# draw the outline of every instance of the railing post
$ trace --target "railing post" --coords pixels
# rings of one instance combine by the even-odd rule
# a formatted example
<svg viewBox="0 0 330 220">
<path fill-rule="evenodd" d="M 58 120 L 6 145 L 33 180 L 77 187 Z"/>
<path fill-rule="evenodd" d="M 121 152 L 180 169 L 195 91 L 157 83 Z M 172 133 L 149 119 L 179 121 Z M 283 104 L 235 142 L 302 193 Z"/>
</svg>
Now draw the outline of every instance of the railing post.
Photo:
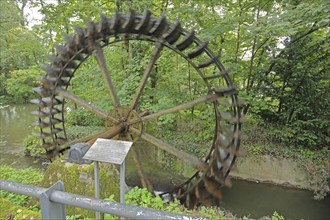
<svg viewBox="0 0 330 220">
<path fill-rule="evenodd" d="M 66 219 L 65 208 L 63 204 L 51 202 L 50 199 L 50 195 L 55 191 L 64 191 L 64 185 L 61 181 L 57 181 L 55 184 L 45 191 L 41 193 L 40 200 L 41 211 L 42 215 L 42 219 L 48 220 L 53 219 Z"/>
</svg>

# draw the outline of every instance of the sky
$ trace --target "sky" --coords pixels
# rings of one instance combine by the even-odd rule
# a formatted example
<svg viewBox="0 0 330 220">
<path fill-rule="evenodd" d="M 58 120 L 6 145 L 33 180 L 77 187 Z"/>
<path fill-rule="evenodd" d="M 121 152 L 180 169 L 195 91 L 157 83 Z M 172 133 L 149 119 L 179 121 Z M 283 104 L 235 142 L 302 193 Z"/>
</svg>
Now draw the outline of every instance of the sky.
<svg viewBox="0 0 330 220">
<path fill-rule="evenodd" d="M 39 12 L 40 8 L 41 7 L 32 7 L 29 1 L 25 9 L 24 8 L 24 13 L 26 20 L 27 18 L 28 27 L 32 28 L 32 26 L 36 25 L 41 24 L 42 14 Z M 57 4 L 57 0 L 44 0 L 44 2 L 48 4 L 50 3 Z M 19 2 L 18 4 L 20 4 Z"/>
<path fill-rule="evenodd" d="M 26 19 L 28 27 L 30 27 L 30 28 L 34 25 L 39 24 L 41 23 L 40 19 L 41 21 L 42 16 L 38 10 L 41 8 L 32 8 L 30 3 L 28 3 L 24 10 L 24 16 Z M 19 7 L 21 7 L 20 5 L 22 4 L 18 3 Z"/>
</svg>

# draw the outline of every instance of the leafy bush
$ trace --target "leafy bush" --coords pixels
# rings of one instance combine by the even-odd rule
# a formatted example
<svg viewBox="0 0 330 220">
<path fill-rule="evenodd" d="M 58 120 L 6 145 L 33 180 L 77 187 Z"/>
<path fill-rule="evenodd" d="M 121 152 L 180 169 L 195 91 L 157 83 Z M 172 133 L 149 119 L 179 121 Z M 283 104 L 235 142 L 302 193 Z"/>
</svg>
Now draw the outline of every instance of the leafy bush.
<svg viewBox="0 0 330 220">
<path fill-rule="evenodd" d="M 186 215 L 191 215 L 198 216 L 206 218 L 215 219 L 222 219 L 226 216 L 233 218 L 231 214 L 226 213 L 219 208 L 215 207 L 208 207 L 202 206 L 195 210 L 190 210 L 186 209 L 183 205 L 181 205 L 179 201 L 175 199 L 175 200 L 169 203 L 165 203 L 158 195 L 154 196 L 144 188 L 133 187 L 125 196 L 125 203 L 129 205 L 139 206 L 141 207 L 150 208 L 163 211 Z M 105 213 L 105 220 L 112 220 L 117 219 L 116 217 Z M 111 201 L 115 201 L 113 196 L 111 196 L 105 200 Z"/>
<path fill-rule="evenodd" d="M 328 159 L 330 156 L 330 149 L 322 148 L 320 151 L 302 150 L 300 152 L 299 162 L 304 166 L 309 173 L 309 181 L 312 186 L 314 186 L 314 199 L 320 200 L 324 198 L 330 192 L 330 188 L 329 184 L 330 180 L 330 163 Z"/>
<path fill-rule="evenodd" d="M 1 210 L 0 215 L 0 219 L 10 219 L 17 220 L 28 219 L 41 220 L 41 213 L 38 211 L 29 210 L 26 208 L 19 206 L 13 205 L 9 200 L 2 198 L 0 198 L 0 204 Z"/>
<path fill-rule="evenodd" d="M 272 216 L 271 219 L 274 220 L 284 220 L 284 217 L 280 215 L 280 214 L 275 211 Z"/>
<path fill-rule="evenodd" d="M 25 137 L 23 141 L 23 145 L 25 146 L 24 154 L 27 156 L 31 156 L 34 157 L 45 155 L 45 150 L 42 146 L 42 142 L 40 137 L 39 136 L 35 131 L 34 133 Z"/>
<path fill-rule="evenodd" d="M 34 92 L 33 94 L 32 88 L 37 86 L 39 81 L 35 80 L 42 75 L 40 68 L 36 67 L 31 67 L 27 69 L 15 70 L 11 71 L 9 77 L 6 81 L 6 86 L 7 92 L 12 98 L 11 100 L 16 103 L 23 103 L 27 102 L 33 98 L 34 96 Z"/>
<path fill-rule="evenodd" d="M 103 121 L 98 117 L 94 116 L 96 115 L 82 108 L 77 108 L 79 109 L 74 109 L 69 111 L 67 114 L 66 119 L 66 123 L 67 125 L 82 126 L 101 126 L 103 125 Z"/>
<path fill-rule="evenodd" d="M 17 169 L 7 166 L 0 166 L 0 179 L 26 184 L 35 185 L 39 183 L 42 180 L 43 176 L 38 170 L 31 168 L 17 170 Z M 0 196 L 1 198 L 5 198 L 7 199 L 14 204 L 21 206 L 25 205 L 29 199 L 29 197 L 28 196 L 11 193 L 10 192 L 1 190 L 0 192 Z"/>
<path fill-rule="evenodd" d="M 125 195 L 125 200 L 127 204 L 139 206 L 143 207 L 156 209 L 158 210 L 162 210 L 164 207 L 164 203 L 162 199 L 158 196 L 153 197 L 153 195 L 144 188 L 141 188 L 135 187 L 129 191 L 130 192 Z"/>
<path fill-rule="evenodd" d="M 133 187 L 126 195 L 125 193 L 125 203 L 129 205 L 139 206 L 142 207 L 154 209 L 163 211 L 176 213 L 180 214 L 184 208 L 177 199 L 167 205 L 158 195 L 154 196 L 146 189 L 144 188 Z M 114 220 L 118 218 L 114 216 L 109 214 L 105 214 L 104 219 L 107 220 Z M 114 196 L 112 195 L 105 199 L 106 200 L 114 202 L 115 202 Z"/>
<path fill-rule="evenodd" d="M 199 211 L 200 216 L 211 219 L 220 219 L 220 218 L 225 216 L 225 211 L 220 210 L 220 208 L 214 207 L 208 207 L 202 206 L 198 208 L 198 213 Z"/>
<path fill-rule="evenodd" d="M 90 135 L 91 134 L 104 130 L 104 127 L 100 126 L 68 126 L 70 127 L 66 127 L 66 129 L 67 135 L 69 140 L 73 140 Z"/>
</svg>

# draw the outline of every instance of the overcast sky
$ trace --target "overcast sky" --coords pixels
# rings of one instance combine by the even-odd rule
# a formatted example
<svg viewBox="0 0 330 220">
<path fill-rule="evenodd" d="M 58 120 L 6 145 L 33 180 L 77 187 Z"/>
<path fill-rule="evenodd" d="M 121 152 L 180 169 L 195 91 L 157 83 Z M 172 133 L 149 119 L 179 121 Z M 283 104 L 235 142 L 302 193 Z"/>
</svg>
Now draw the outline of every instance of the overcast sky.
<svg viewBox="0 0 330 220">
<path fill-rule="evenodd" d="M 34 25 L 42 23 L 41 22 L 42 16 L 40 12 L 39 13 L 40 7 L 32 7 L 29 1 L 25 9 L 24 8 L 24 13 L 26 20 L 27 18 L 28 26 L 31 27 Z M 43 1 L 47 4 L 52 3 L 56 5 L 57 4 L 57 0 L 45 0 Z M 20 4 L 19 2 L 18 4 Z"/>
</svg>

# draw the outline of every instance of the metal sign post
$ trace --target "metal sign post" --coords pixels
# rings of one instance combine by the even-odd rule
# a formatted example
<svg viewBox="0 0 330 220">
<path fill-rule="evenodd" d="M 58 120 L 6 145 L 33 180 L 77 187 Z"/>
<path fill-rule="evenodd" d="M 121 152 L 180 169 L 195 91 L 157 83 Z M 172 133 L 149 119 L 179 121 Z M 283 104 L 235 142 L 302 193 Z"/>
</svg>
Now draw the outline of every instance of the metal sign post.
<svg viewBox="0 0 330 220">
<path fill-rule="evenodd" d="M 94 161 L 94 179 L 95 185 L 94 183 L 95 187 L 95 198 L 99 199 L 100 198 L 100 194 L 99 177 L 99 163 L 98 161 Z M 96 212 L 95 215 L 96 220 L 100 220 L 100 212 Z"/>
<path fill-rule="evenodd" d="M 120 165 L 120 202 L 124 204 L 125 184 L 125 159 L 133 143 L 133 142 L 122 141 L 107 139 L 98 138 L 95 142 L 90 148 L 84 156 L 83 159 L 94 161 L 94 166 L 95 188 L 95 197 L 98 198 L 100 197 L 99 174 L 99 166 L 98 162 L 103 162 L 115 164 Z M 96 219 L 99 220 L 100 218 L 100 213 L 96 211 Z"/>
<path fill-rule="evenodd" d="M 125 181 L 125 159 L 122 164 L 120 166 L 120 203 L 123 203 L 124 205 L 125 201 L 124 197 L 125 191 L 125 184 L 126 186 Z"/>
</svg>

